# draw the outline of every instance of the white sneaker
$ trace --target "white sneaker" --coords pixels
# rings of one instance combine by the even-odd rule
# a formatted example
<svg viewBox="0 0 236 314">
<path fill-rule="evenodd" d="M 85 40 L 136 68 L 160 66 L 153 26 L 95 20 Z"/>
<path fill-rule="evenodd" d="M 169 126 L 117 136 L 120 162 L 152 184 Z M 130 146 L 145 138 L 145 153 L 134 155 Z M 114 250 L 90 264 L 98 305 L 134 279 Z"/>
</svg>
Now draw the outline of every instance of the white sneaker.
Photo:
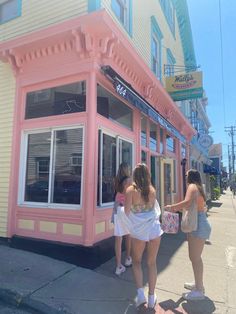
<svg viewBox="0 0 236 314">
<path fill-rule="evenodd" d="M 121 265 L 122 266 L 116 267 L 116 269 L 115 274 L 119 276 L 120 275 L 125 272 L 126 269 L 125 266 Z"/>
<path fill-rule="evenodd" d="M 125 259 L 125 263 L 124 263 L 126 267 L 128 267 L 132 266 L 132 258 L 130 257 L 128 257 Z"/>
<path fill-rule="evenodd" d="M 190 290 L 196 290 L 196 288 L 195 283 L 190 283 L 186 282 L 185 284 L 184 282 L 184 288 Z M 205 293 L 205 289 L 204 286 L 202 290 L 203 294 Z"/>
<path fill-rule="evenodd" d="M 190 290 L 196 289 L 195 288 L 195 283 L 190 283 L 186 282 L 185 284 L 184 282 L 184 288 Z"/>
<path fill-rule="evenodd" d="M 195 301 L 200 300 L 206 299 L 205 298 L 205 296 L 203 292 L 201 291 L 195 290 L 190 291 L 192 292 L 187 293 L 183 293 L 183 295 L 182 295 L 185 300 Z"/>
<path fill-rule="evenodd" d="M 147 301 L 145 295 L 139 295 L 139 296 L 137 295 L 135 299 L 136 307 L 137 308 L 138 308 L 146 303 L 147 303 Z"/>
<path fill-rule="evenodd" d="M 154 309 L 157 302 L 157 297 L 154 293 L 154 295 L 148 295 L 148 308 L 150 309 Z"/>
</svg>

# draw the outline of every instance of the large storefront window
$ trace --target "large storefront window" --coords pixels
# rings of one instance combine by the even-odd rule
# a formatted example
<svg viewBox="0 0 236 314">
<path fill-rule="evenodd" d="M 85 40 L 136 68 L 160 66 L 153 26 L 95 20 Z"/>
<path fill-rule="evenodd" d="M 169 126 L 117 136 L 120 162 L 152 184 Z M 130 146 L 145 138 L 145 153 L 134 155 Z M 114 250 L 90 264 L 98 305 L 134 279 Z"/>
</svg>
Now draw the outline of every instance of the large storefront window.
<svg viewBox="0 0 236 314">
<path fill-rule="evenodd" d="M 163 141 L 164 133 L 162 127 L 160 130 L 160 153 L 163 154 L 164 152 L 164 145 Z"/>
<path fill-rule="evenodd" d="M 147 146 L 147 120 L 146 118 L 142 116 L 141 119 L 141 145 L 143 146 Z"/>
<path fill-rule="evenodd" d="M 100 85 L 98 83 L 97 88 L 97 112 L 108 119 L 118 123 L 127 128 L 131 130 L 132 130 L 133 120 L 133 113 L 131 109 L 121 101 L 112 94 L 105 89 Z"/>
<path fill-rule="evenodd" d="M 175 151 L 175 142 L 173 138 L 169 135 L 166 135 L 166 146 L 167 150 L 174 153 Z"/>
<path fill-rule="evenodd" d="M 125 162 L 128 163 L 132 168 L 132 160 L 133 154 L 132 149 L 133 151 L 133 147 L 132 143 L 126 141 L 122 139 L 120 139 L 119 142 L 119 151 L 120 149 L 119 160 L 121 164 L 121 162 Z"/>
<path fill-rule="evenodd" d="M 28 119 L 44 117 L 55 115 L 62 115 L 71 113 L 82 112 L 86 110 L 86 81 L 81 81 L 83 82 L 79 82 L 61 86 L 31 92 L 27 93 L 26 102 L 25 119 Z"/>
<path fill-rule="evenodd" d="M 70 128 L 72 129 L 54 130 L 45 132 L 29 133 L 26 137 L 27 145 L 28 149 L 26 159 L 25 189 L 24 198 L 24 202 L 31 202 L 53 204 L 68 204 L 81 205 L 81 187 L 82 167 L 83 145 L 83 128 Z"/>
<path fill-rule="evenodd" d="M 127 162 L 130 166 L 132 170 L 133 163 L 133 144 L 123 139 L 118 136 L 107 134 L 100 130 L 99 133 L 99 154 L 98 177 L 98 192 L 97 205 L 100 206 L 104 204 L 108 204 L 114 202 L 114 179 L 116 175 L 119 165 L 123 162 Z"/>
<path fill-rule="evenodd" d="M 147 152 L 142 150 L 141 153 L 141 162 L 146 164 L 147 162 Z"/>
<path fill-rule="evenodd" d="M 150 149 L 153 151 L 157 151 L 157 127 L 154 123 L 150 122 Z"/>
<path fill-rule="evenodd" d="M 186 152 L 186 148 L 183 144 L 181 147 L 181 154 L 182 158 L 186 158 L 187 154 Z"/>
</svg>

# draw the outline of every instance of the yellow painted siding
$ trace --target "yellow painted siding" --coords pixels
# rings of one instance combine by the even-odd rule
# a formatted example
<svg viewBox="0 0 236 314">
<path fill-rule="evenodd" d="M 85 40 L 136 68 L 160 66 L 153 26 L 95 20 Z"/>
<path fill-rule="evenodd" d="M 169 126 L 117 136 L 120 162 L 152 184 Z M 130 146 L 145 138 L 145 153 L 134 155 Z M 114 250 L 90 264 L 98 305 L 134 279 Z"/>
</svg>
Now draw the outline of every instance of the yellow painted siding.
<svg viewBox="0 0 236 314">
<path fill-rule="evenodd" d="M 74 18 L 80 15 L 87 13 L 87 0 L 68 0 L 64 1 L 54 0 L 22 0 L 22 15 L 12 20 L 0 25 L 0 41 L 4 41 L 35 30 L 47 27 L 47 26 L 58 23 L 71 18 Z"/>
<path fill-rule="evenodd" d="M 101 233 L 105 232 L 105 221 L 97 223 L 96 222 L 95 229 L 95 233 L 96 235 Z"/>
<path fill-rule="evenodd" d="M 111 6 L 111 0 L 102 0 L 102 5 L 117 23 L 132 43 L 136 50 L 144 60 L 147 65 L 151 68 L 151 16 L 155 16 L 157 23 L 160 28 L 163 35 L 162 44 L 162 53 L 161 57 L 162 71 L 162 79 L 164 75 L 164 64 L 167 64 L 167 56 L 166 49 L 169 48 L 176 60 L 176 65 L 184 65 L 184 59 L 182 47 L 178 25 L 177 18 L 175 20 L 175 38 L 170 29 L 160 5 L 159 0 L 148 0 L 148 6 L 146 1 L 133 1 L 133 9 L 132 13 L 133 17 L 132 36 L 131 36 L 126 32 L 113 12 Z"/>
<path fill-rule="evenodd" d="M 82 236 L 83 225 L 82 227 L 82 225 L 68 224 L 64 223 L 63 226 L 63 234 L 69 235 Z"/>
<path fill-rule="evenodd" d="M 33 220 L 29 220 L 19 219 L 18 223 L 18 227 L 22 229 L 33 230 L 34 230 L 34 222 Z"/>
<path fill-rule="evenodd" d="M 44 232 L 55 233 L 56 233 L 57 229 L 57 223 L 53 222 L 45 221 L 40 221 L 39 226 L 40 231 Z"/>
<path fill-rule="evenodd" d="M 15 94 L 15 79 L 12 73 L 10 66 L 1 62 L 0 63 L 0 175 L 0 237 L 5 237 L 7 234 L 7 228 L 8 206 L 9 184 L 10 171 L 11 153 L 12 137 L 13 117 L 13 113 Z"/>
</svg>

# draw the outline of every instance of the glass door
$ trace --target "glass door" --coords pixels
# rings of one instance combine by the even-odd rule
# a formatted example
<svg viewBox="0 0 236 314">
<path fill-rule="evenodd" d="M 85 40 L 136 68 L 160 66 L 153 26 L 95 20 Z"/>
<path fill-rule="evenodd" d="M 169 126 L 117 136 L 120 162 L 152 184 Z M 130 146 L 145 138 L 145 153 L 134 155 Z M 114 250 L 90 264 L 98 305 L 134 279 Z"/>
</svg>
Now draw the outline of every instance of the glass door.
<svg viewBox="0 0 236 314">
<path fill-rule="evenodd" d="M 156 190 L 156 194 L 158 202 L 160 202 L 161 196 L 161 192 L 160 194 L 161 189 L 160 184 L 160 158 L 156 156 L 151 156 L 150 162 L 151 178 L 152 185 L 154 186 Z"/>
<path fill-rule="evenodd" d="M 169 204 L 170 204 L 173 202 L 174 186 L 174 169 L 173 160 L 168 158 L 161 160 L 161 205 L 163 206 Z"/>
</svg>

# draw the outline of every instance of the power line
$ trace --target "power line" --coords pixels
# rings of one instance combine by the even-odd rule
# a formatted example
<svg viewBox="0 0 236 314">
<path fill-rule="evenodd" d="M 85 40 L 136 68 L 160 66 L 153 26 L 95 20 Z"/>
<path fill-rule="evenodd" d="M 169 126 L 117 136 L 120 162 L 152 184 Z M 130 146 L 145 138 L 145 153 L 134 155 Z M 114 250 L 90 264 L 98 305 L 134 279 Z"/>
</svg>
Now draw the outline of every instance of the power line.
<svg viewBox="0 0 236 314">
<path fill-rule="evenodd" d="M 222 25 L 221 8 L 221 0 L 219 0 L 219 18 L 220 36 L 220 46 L 221 64 L 221 70 L 222 88 L 222 92 L 223 108 L 224 126 L 226 125 L 225 108 L 225 97 L 224 76 L 224 72 L 223 55 L 223 42 L 222 29 Z"/>
</svg>

